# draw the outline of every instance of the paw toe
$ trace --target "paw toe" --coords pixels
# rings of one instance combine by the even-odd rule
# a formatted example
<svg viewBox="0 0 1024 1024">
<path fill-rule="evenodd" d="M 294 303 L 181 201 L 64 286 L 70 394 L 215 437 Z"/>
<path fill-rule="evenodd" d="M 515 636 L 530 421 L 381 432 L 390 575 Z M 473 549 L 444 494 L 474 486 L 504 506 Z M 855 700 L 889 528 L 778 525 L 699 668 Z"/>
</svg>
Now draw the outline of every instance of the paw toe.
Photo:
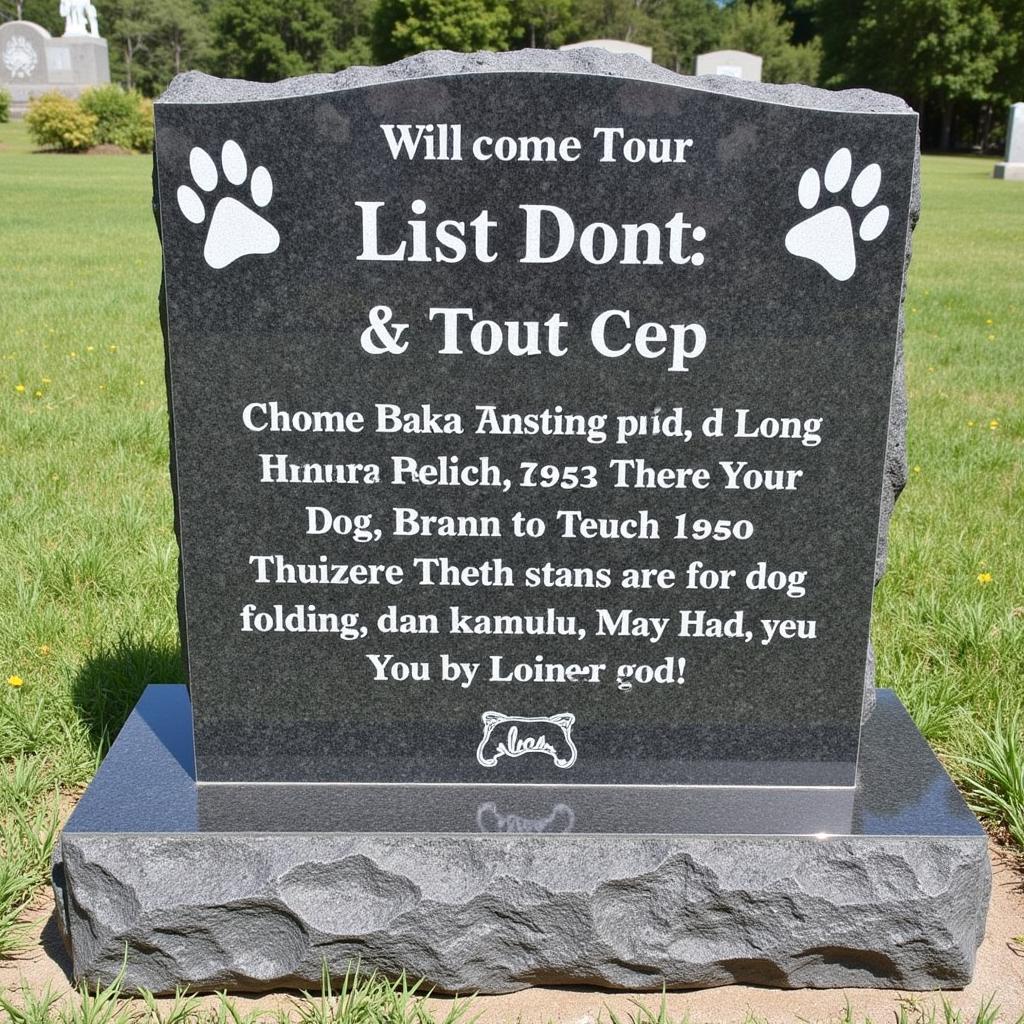
<svg viewBox="0 0 1024 1024">
<path fill-rule="evenodd" d="M 190 186 L 184 185 L 177 189 L 177 201 L 183 215 L 191 222 L 195 224 L 202 223 L 205 218 L 205 209 L 202 201 L 198 194 Z"/>
<path fill-rule="evenodd" d="M 872 241 L 879 237 L 887 225 L 889 217 L 889 208 L 884 205 L 880 205 L 868 212 L 861 224 L 859 231 L 860 238 L 864 241 Z"/>
<path fill-rule="evenodd" d="M 213 160 L 207 152 L 200 147 L 193 147 L 189 156 L 189 163 L 190 171 L 194 181 L 203 191 L 210 192 L 215 188 L 218 180 L 218 174 Z"/>
<path fill-rule="evenodd" d="M 830 159 L 824 173 L 824 181 L 826 189 L 831 193 L 836 193 L 844 187 L 849 179 L 852 166 L 852 154 L 848 148 L 843 147 L 836 151 Z"/>
<path fill-rule="evenodd" d="M 798 198 L 802 208 L 810 210 L 817 204 L 820 194 L 820 178 L 815 168 L 807 168 L 801 177 L 798 188 Z"/>
<path fill-rule="evenodd" d="M 247 164 L 245 156 L 239 144 L 233 140 L 227 140 L 222 147 L 221 162 L 224 173 L 229 182 L 235 185 L 240 185 L 245 181 L 247 174 Z"/>
</svg>

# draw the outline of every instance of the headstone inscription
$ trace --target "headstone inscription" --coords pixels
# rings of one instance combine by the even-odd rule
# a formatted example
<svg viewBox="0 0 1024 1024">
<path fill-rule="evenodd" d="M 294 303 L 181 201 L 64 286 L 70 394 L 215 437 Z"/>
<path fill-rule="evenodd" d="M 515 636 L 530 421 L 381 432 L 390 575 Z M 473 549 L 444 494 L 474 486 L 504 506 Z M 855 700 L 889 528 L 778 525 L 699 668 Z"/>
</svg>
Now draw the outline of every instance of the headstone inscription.
<svg viewBox="0 0 1024 1024">
<path fill-rule="evenodd" d="M 1024 180 L 1024 102 L 1019 102 L 1011 105 L 1009 111 L 1004 161 L 996 164 L 993 172 L 994 178 L 1010 180 Z"/>
<path fill-rule="evenodd" d="M 540 75 L 516 83 L 521 102 L 510 111 L 484 76 L 465 76 L 432 95 L 430 82 L 263 106 L 251 127 L 217 105 L 162 104 L 159 182 L 187 642 L 199 781 L 806 785 L 853 787 L 916 127 L 913 113 L 845 117 L 778 105 L 757 107 L 760 133 L 774 137 L 771 154 L 740 138 L 750 100 L 651 86 L 636 96 L 658 110 L 634 123 L 602 78 L 572 79 L 572 105 Z M 301 160 L 275 160 L 268 139 L 283 153 L 308 134 L 324 141 Z M 344 131 L 323 133 L 330 110 Z"/>
<path fill-rule="evenodd" d="M 893 495 L 901 483 L 899 402 L 892 413 L 902 284 L 915 191 L 916 115 L 891 97 L 685 80 L 641 61 L 584 50 L 569 54 L 426 56 L 395 66 L 261 87 L 182 75 L 157 107 L 157 200 L 164 257 L 164 315 L 189 696 L 149 691 L 63 835 L 58 895 L 78 977 L 103 978 L 130 942 L 131 984 L 259 987 L 319 975 L 321 951 L 423 976 L 441 989 L 493 991 L 572 979 L 635 988 L 745 981 L 922 985 L 969 976 L 988 882 L 984 837 L 891 694 L 861 729 L 871 594 Z M 745 926 L 699 941 L 685 963 L 672 950 L 702 909 L 734 924 L 747 910 L 762 897 L 774 966 Z M 901 956 L 876 923 L 914 905 L 925 955 Z M 854 913 L 841 863 L 874 864 L 882 847 L 903 881 L 867 869 Z M 605 927 L 609 883 L 632 908 L 624 946 Z M 806 969 L 807 951 L 834 942 L 837 927 L 860 955 Z M 199 854 L 246 868 L 201 878 L 184 866 Z M 258 964 L 236 922 L 240 898 L 260 939 Z M 919 874 L 923 848 L 951 882 L 935 888 Z M 820 870 L 835 880 L 810 896 L 793 881 Z M 889 750 L 916 764 L 893 792 Z M 520 886 L 543 894 L 519 929 Z M 730 897 L 721 880 L 740 863 L 751 868 Z M 181 937 L 197 929 L 216 938 L 198 949 Z M 663 909 L 682 898 L 691 911 L 666 921 Z M 710 883 L 685 883 L 696 861 Z M 465 924 L 481 913 L 480 947 Z M 161 872 L 145 870 L 156 842 Z M 500 933 L 501 957 L 483 948 Z"/>
</svg>

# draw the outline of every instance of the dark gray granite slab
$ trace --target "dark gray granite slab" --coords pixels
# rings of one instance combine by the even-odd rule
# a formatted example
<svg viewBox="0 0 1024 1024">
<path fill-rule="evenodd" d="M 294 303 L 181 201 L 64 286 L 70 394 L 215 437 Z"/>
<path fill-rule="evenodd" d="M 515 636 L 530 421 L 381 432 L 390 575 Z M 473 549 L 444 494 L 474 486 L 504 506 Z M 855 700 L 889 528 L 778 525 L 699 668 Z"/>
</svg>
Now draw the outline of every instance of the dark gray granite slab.
<svg viewBox="0 0 1024 1024">
<path fill-rule="evenodd" d="M 290 782 L 851 786 L 855 780 L 872 587 L 883 564 L 888 515 L 905 475 L 899 334 L 901 288 L 916 205 L 916 116 L 896 98 L 683 77 L 627 58 L 582 51 L 573 54 L 427 55 L 396 65 L 262 86 L 180 76 L 157 106 L 157 171 L 187 662 L 194 705 L 198 778 L 212 782 Z M 577 225 L 651 224 L 662 239 L 661 264 L 593 263 L 574 251 L 558 263 L 525 264 L 524 205 L 561 206 Z M 488 436 L 473 432 L 480 404 L 515 413 L 651 414 L 679 408 L 692 440 L 658 436 L 620 446 L 572 436 Z M 497 323 L 564 317 L 564 355 L 475 354 L 443 355 L 435 308 L 466 308 Z M 628 568 L 673 569 L 681 578 L 696 561 L 705 568 L 807 572 L 804 595 L 751 588 L 624 591 L 618 581 Z M 629 310 L 631 332 L 614 316 L 616 352 L 642 323 L 702 325 L 708 347 L 673 373 L 667 356 L 601 355 L 589 337 L 596 316 Z M 361 587 L 257 582 L 254 555 L 296 564 L 399 564 L 403 583 Z M 461 125 L 464 160 L 392 159 L 382 124 Z M 580 159 L 535 163 L 473 160 L 470 141 L 483 136 L 580 138 Z M 823 419 L 820 445 L 778 438 L 705 437 L 699 428 L 716 407 L 735 431 L 738 408 L 760 418 Z M 362 433 L 249 430 L 242 411 L 256 403 L 261 425 L 272 401 L 285 411 L 360 411 L 371 426 Z M 393 483 L 396 457 L 429 467 L 457 456 L 465 467 L 489 458 L 512 488 Z M 298 463 L 381 465 L 381 483 L 299 484 L 260 482 L 266 456 Z M 491 262 L 430 259 L 438 219 L 467 222 L 487 209 Z M 640 139 L 692 139 L 679 163 L 604 161 L 594 130 L 612 126 Z M 514 586 L 420 586 L 413 560 L 429 556 L 476 568 L 498 559 L 515 574 Z M 614 458 L 713 471 L 709 489 L 614 487 Z M 436 516 L 498 517 L 501 536 L 395 537 L 396 507 Z M 476 615 L 574 619 L 567 635 L 499 636 L 453 634 L 454 608 Z M 598 517 L 659 519 L 658 540 L 560 537 L 559 511 Z M 464 434 L 384 434 L 371 429 L 380 404 L 459 414 Z M 412 241 L 421 200 L 431 243 L 424 262 L 362 260 L 365 203 L 379 203 L 380 253 Z M 359 615 L 356 637 L 251 629 L 257 615 L 283 617 L 313 604 L 320 613 Z M 666 528 L 679 516 L 751 521 L 753 538 L 713 543 L 670 539 Z M 520 487 L 522 463 L 596 466 L 596 490 Z M 794 491 L 726 489 L 723 461 L 803 473 Z M 373 308 L 386 305 L 407 328 L 407 351 L 372 355 L 360 344 Z M 558 663 L 606 665 L 596 681 L 504 682 L 508 667 Z M 609 570 L 611 587 L 526 587 L 526 570 L 546 566 Z M 311 505 L 341 516 L 372 515 L 379 541 L 306 532 Z M 741 610 L 751 641 L 675 635 L 685 612 L 729 622 Z M 600 636 L 599 608 L 637 621 L 668 620 L 665 637 Z M 428 665 L 427 681 L 375 681 L 369 654 Z M 815 639 L 759 642 L 760 619 L 814 622 Z M 391 605 L 420 623 L 436 614 L 437 633 L 382 633 L 379 621 Z M 662 669 L 672 681 L 618 688 L 615 670 L 626 663 Z M 483 666 L 469 688 L 438 678 L 444 658 Z M 492 758 L 513 729 L 549 752 Z M 548 521 L 544 538 L 514 537 L 509 522 L 516 511 Z M 677 213 L 686 225 L 672 263 L 667 225 Z M 556 243 L 550 214 L 540 237 L 547 253 Z M 489 714 L 507 716 L 485 736 Z M 849 169 L 832 163 L 848 150 Z"/>
<path fill-rule="evenodd" d="M 538 984 L 583 984 L 640 990 L 746 983 L 786 987 L 862 986 L 925 989 L 966 985 L 983 932 L 990 885 L 986 837 L 890 690 L 879 691 L 879 706 L 865 726 L 860 783 L 854 791 L 797 790 L 663 787 L 279 786 L 196 784 L 190 773 L 188 700 L 182 686 L 150 686 L 61 835 L 54 859 L 58 905 L 76 979 L 106 984 L 124 968 L 126 987 L 258 990 L 319 985 L 322 961 L 339 978 L 356 958 L 364 969 L 421 977 L 441 991 L 501 992 Z"/>
<path fill-rule="evenodd" d="M 880 689 L 877 709 L 865 725 L 858 785 L 854 788 L 637 786 L 256 784 L 196 783 L 193 766 L 191 712 L 186 687 L 179 685 L 150 685 L 66 825 L 65 833 L 135 833 L 292 832 L 481 834 L 512 832 L 558 835 L 572 833 L 598 836 L 720 834 L 752 836 L 957 837 L 983 840 L 983 831 L 893 692 Z"/>
</svg>

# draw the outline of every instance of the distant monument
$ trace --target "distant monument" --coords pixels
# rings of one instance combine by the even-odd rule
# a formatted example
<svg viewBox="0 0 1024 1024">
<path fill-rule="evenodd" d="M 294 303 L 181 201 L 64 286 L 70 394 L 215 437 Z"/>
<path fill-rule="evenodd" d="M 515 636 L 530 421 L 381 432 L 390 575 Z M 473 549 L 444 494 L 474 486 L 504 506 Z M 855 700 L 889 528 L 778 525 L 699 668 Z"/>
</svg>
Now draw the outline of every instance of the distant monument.
<svg viewBox="0 0 1024 1024">
<path fill-rule="evenodd" d="M 87 88 L 110 82 L 108 43 L 99 36 L 99 22 L 95 5 L 87 0 L 60 0 L 60 14 L 65 20 L 64 35 L 56 39 L 43 27 L 33 22 L 18 20 L 0 24 L 0 87 L 12 95 L 12 117 L 23 117 L 31 98 L 55 89 L 75 99 Z"/>
<path fill-rule="evenodd" d="M 1024 102 L 1018 102 L 1011 105 L 1009 113 L 1004 161 L 995 165 L 993 173 L 995 178 L 1009 180 L 1024 180 Z"/>
<path fill-rule="evenodd" d="M 559 49 L 565 51 L 583 48 L 596 48 L 619 54 L 631 54 L 639 57 L 649 62 L 653 61 L 653 49 L 649 46 L 613 39 L 598 39 L 563 45 Z"/>
<path fill-rule="evenodd" d="M 700 76 L 716 75 L 739 78 L 743 80 L 761 82 L 763 58 L 743 51 L 733 50 L 721 50 L 698 55 L 695 64 L 695 75 Z"/>
</svg>

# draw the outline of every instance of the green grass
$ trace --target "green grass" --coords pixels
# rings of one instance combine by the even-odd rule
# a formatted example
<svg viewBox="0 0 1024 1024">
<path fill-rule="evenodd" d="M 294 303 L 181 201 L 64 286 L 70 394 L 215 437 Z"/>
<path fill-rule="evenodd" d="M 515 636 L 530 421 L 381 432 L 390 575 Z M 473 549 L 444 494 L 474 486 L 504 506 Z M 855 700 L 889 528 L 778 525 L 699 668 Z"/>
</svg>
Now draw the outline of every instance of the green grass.
<svg viewBox="0 0 1024 1024">
<path fill-rule="evenodd" d="M 1024 240 L 1024 186 L 991 179 L 991 161 L 971 158 L 925 158 L 923 165 L 923 215 L 915 235 L 907 302 L 906 354 L 910 403 L 909 482 L 893 518 L 888 571 L 876 594 L 874 624 L 879 684 L 894 687 L 979 812 L 1008 829 L 1018 845 L 1024 846 L 1024 407 L 1024 281 L 1020 272 Z"/>
<path fill-rule="evenodd" d="M 288 1008 L 274 1010 L 246 1009 L 223 993 L 205 1002 L 183 991 L 161 1001 L 144 992 L 140 999 L 123 997 L 118 979 L 105 989 L 81 988 L 74 999 L 61 999 L 49 989 L 39 994 L 25 985 L 13 999 L 0 995 L 0 1007 L 10 1024 L 475 1024 L 479 1016 L 474 999 L 453 999 L 442 1016 L 434 1012 L 424 1001 L 426 994 L 402 977 L 392 982 L 378 975 L 349 971 L 336 989 L 325 966 L 319 993 L 304 992 L 291 1000 Z M 938 1003 L 902 998 L 894 1001 L 895 1024 L 996 1024 L 1002 1022 L 1024 1024 L 1024 1014 L 1012 1019 L 1003 1016 L 994 996 L 982 1002 L 973 1013 L 965 1013 L 944 997 Z M 688 1015 L 672 1016 L 664 994 L 654 1010 L 644 1002 L 633 1000 L 633 1009 L 619 1014 L 605 1006 L 598 1014 L 595 1024 L 695 1024 Z M 843 1011 L 831 1018 L 831 1024 L 874 1024 L 869 1016 L 859 1016 L 848 1002 Z M 748 1011 L 742 1024 L 770 1024 L 770 1020 Z"/>
<path fill-rule="evenodd" d="M 0 944 L 0 957 L 18 947 L 17 916 L 44 880 L 60 805 L 85 782 L 146 682 L 181 680 L 175 613 L 176 557 L 167 466 L 167 435 L 162 350 L 156 311 L 160 256 L 150 208 L 150 159 L 143 157 L 73 157 L 32 153 L 21 124 L 0 125 L 0 566 Z M 924 215 L 917 233 L 907 306 L 910 480 L 892 523 L 889 572 L 877 593 L 874 629 L 881 685 L 894 686 L 979 811 L 1024 847 L 1024 386 L 1024 184 L 992 181 L 990 160 L 928 157 L 923 162 Z"/>
</svg>

